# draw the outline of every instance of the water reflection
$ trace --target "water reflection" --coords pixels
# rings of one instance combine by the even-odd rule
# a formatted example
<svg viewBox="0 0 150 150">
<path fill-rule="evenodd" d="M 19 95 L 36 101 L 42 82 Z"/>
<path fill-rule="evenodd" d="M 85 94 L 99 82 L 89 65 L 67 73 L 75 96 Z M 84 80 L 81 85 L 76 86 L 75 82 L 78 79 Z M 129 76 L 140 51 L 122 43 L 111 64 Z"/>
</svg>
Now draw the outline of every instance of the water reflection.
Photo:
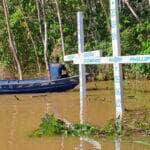
<svg viewBox="0 0 150 150">
<path fill-rule="evenodd" d="M 12 147 L 12 146 L 14 142 L 14 138 L 15 132 L 16 127 L 15 126 L 18 112 L 17 107 L 17 105 L 16 104 L 12 104 L 12 108 L 13 112 L 12 111 L 12 116 L 10 124 L 10 133 L 8 141 L 8 146 L 11 147 Z"/>
<path fill-rule="evenodd" d="M 51 109 L 51 104 L 47 97 L 47 95 L 44 95 L 43 99 L 44 99 L 46 105 L 45 112 L 45 113 L 49 113 Z"/>
<path fill-rule="evenodd" d="M 92 146 L 92 149 L 97 150 L 102 150 L 102 148 L 101 144 L 97 141 L 91 138 L 85 137 L 80 137 L 80 142 L 79 146 L 75 147 L 75 150 L 86 150 L 86 146 L 85 145 L 86 143 Z"/>
<path fill-rule="evenodd" d="M 102 150 L 101 144 L 95 140 L 87 137 L 83 138 L 83 140 L 84 141 L 92 145 L 95 150 Z"/>
<path fill-rule="evenodd" d="M 107 150 L 104 148 L 102 148 L 102 144 L 99 142 L 91 138 L 85 137 L 80 137 L 80 142 L 79 146 L 75 147 L 75 150 L 86 150 L 87 148 L 85 145 L 86 143 L 90 145 L 91 145 L 93 150 Z M 112 149 L 117 150 L 121 150 L 121 138 L 120 137 L 115 140 L 114 149 L 112 146 Z"/>
<path fill-rule="evenodd" d="M 64 134 L 61 138 L 61 149 L 59 150 L 64 150 Z"/>
<path fill-rule="evenodd" d="M 121 150 L 121 138 L 120 137 L 116 139 L 115 142 L 115 150 Z"/>
<path fill-rule="evenodd" d="M 79 150 L 84 150 L 84 142 L 82 137 L 80 137 L 80 141 Z"/>
</svg>

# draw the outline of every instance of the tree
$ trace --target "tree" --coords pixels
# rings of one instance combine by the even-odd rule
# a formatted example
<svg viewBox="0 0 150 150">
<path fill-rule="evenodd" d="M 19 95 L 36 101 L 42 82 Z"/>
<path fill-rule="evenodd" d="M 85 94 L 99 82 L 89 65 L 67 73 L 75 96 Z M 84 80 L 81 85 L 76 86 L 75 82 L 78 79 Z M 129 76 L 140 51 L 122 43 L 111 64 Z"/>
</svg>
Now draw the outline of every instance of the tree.
<svg viewBox="0 0 150 150">
<path fill-rule="evenodd" d="M 36 0 L 36 4 L 38 12 L 38 16 L 40 27 L 40 32 L 42 39 L 42 40 L 44 47 L 44 58 L 46 69 L 48 79 L 50 80 L 49 68 L 48 63 L 48 41 L 47 43 L 48 39 L 48 38 L 47 34 L 48 35 L 47 31 L 48 33 L 47 28 L 47 23 L 46 18 L 45 5 L 44 0 Z M 44 25 L 44 34 L 43 36 L 42 29 L 42 22 Z M 40 12 L 39 4 L 40 2 L 41 6 L 42 12 Z M 43 18 L 42 20 L 40 15 L 42 14 L 42 18 Z"/>
<path fill-rule="evenodd" d="M 24 22 L 24 26 L 27 31 L 28 34 L 30 38 L 33 45 L 33 47 L 35 54 L 38 68 L 38 69 L 41 74 L 41 67 L 38 54 L 37 47 L 34 40 L 32 36 L 32 32 L 30 30 L 28 23 L 26 19 L 25 13 L 23 9 L 21 4 L 20 3 L 21 7 L 21 12 L 22 10 L 21 14 L 22 13 L 24 17 L 23 16 Z"/>
<path fill-rule="evenodd" d="M 22 71 L 21 67 L 17 54 L 17 50 L 13 34 L 11 31 L 10 27 L 9 18 L 9 13 L 7 4 L 7 0 L 3 0 L 3 5 L 5 17 L 6 26 L 8 35 L 8 39 L 10 48 L 13 54 L 13 56 L 16 62 L 19 76 L 19 79 L 22 80 Z"/>
<path fill-rule="evenodd" d="M 61 40 L 61 44 L 62 48 L 63 56 L 65 56 L 65 52 L 64 41 L 63 31 L 61 18 L 60 13 L 58 2 L 59 1 L 55 0 L 56 7 L 57 13 L 59 24 L 60 30 Z"/>
</svg>

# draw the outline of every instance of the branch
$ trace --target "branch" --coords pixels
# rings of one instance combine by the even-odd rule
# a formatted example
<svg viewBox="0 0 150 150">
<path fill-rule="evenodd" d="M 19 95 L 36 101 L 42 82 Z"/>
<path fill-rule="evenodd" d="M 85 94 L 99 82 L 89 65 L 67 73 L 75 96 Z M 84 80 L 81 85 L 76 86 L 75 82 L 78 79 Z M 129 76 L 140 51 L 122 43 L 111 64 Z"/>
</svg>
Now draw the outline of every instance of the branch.
<svg viewBox="0 0 150 150">
<path fill-rule="evenodd" d="M 39 4 L 40 3 L 39 0 L 36 0 L 36 5 L 38 13 L 38 18 L 39 24 L 40 28 L 39 26 L 40 30 L 40 34 L 42 39 L 43 45 L 44 43 L 44 35 L 42 33 L 42 21 L 40 13 L 40 9 Z"/>
<path fill-rule="evenodd" d="M 31 32 L 27 21 L 25 15 L 26 17 L 25 11 L 24 13 L 23 7 L 21 3 L 19 3 L 21 11 L 24 17 L 23 17 L 25 24 L 25 28 L 29 36 L 29 38 L 30 38 L 33 45 L 33 48 L 35 53 L 37 64 L 37 68 L 38 66 L 39 73 L 41 73 L 41 67 L 39 58 L 36 44 L 32 36 L 32 32 Z M 27 17 L 29 18 L 28 15 Z"/>
<path fill-rule="evenodd" d="M 111 31 L 111 26 L 109 21 L 109 17 L 107 13 L 107 9 L 106 8 L 103 0 L 100 0 L 100 4 L 104 12 L 106 19 L 106 20 L 108 31 Z"/>
<path fill-rule="evenodd" d="M 124 0 L 124 2 L 130 10 L 136 19 L 139 21 L 139 17 L 138 16 L 133 9 L 129 3 L 128 0 Z"/>
</svg>

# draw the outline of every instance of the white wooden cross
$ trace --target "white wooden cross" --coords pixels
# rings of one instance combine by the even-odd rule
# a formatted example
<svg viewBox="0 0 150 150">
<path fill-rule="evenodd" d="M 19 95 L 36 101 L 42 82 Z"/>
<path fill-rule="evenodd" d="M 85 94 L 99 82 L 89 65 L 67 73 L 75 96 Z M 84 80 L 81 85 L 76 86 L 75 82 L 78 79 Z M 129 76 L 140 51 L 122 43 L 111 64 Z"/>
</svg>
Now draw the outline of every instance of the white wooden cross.
<svg viewBox="0 0 150 150">
<path fill-rule="evenodd" d="M 118 130 L 121 130 L 121 125 L 123 110 L 123 96 L 122 75 L 122 65 L 120 64 L 140 63 L 150 63 L 150 55 L 141 55 L 125 56 L 121 56 L 120 43 L 119 23 L 118 6 L 118 0 L 110 0 L 110 4 L 111 22 L 112 42 L 113 56 L 109 57 L 101 57 L 99 51 L 84 52 L 84 46 L 83 25 L 83 16 L 82 12 L 78 12 L 77 14 L 78 28 L 78 49 L 79 53 L 78 54 L 66 55 L 64 58 L 65 61 L 72 61 L 76 64 L 79 64 L 80 84 L 80 123 L 83 123 L 83 115 L 84 109 L 83 111 L 84 105 L 84 99 L 86 94 L 85 69 L 85 64 L 113 64 L 114 70 L 114 74 L 115 94 L 116 114 L 116 124 L 118 128 Z"/>
</svg>

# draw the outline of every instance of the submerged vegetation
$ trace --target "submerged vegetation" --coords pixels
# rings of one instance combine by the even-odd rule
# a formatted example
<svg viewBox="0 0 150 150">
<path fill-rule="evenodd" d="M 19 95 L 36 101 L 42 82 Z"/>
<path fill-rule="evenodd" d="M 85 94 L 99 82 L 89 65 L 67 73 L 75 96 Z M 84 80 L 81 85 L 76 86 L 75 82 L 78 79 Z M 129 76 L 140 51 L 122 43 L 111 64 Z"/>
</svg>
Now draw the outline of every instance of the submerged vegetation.
<svg viewBox="0 0 150 150">
<path fill-rule="evenodd" d="M 124 124 L 124 134 L 128 136 L 131 136 L 136 133 L 140 135 L 143 135 L 150 136 L 150 109 L 144 108 L 139 108 L 141 109 L 130 110 L 126 110 L 125 112 L 123 124 Z"/>
<path fill-rule="evenodd" d="M 69 123 L 57 118 L 53 115 L 45 114 L 45 115 L 42 119 L 42 121 L 38 129 L 34 130 L 30 136 L 35 136 L 39 137 L 44 136 L 61 135 L 72 136 L 99 136 L 97 137 L 106 136 L 113 137 L 117 135 L 118 135 L 117 130 L 115 125 L 114 120 L 112 120 L 103 127 L 97 127 L 87 124 L 73 124 Z M 122 132 L 118 134 L 120 134 L 124 137 L 129 136 L 134 136 L 138 134 L 139 135 L 150 136 L 150 110 L 145 110 L 127 110 L 125 111 L 125 115 L 123 121 Z"/>
<path fill-rule="evenodd" d="M 46 136 L 59 135 L 74 136 L 97 136 L 101 134 L 102 135 L 109 135 L 109 136 L 114 134 L 115 132 L 113 125 L 109 123 L 107 126 L 101 129 L 97 127 L 86 124 L 73 124 L 67 123 L 64 121 L 55 117 L 54 115 L 45 114 L 45 115 L 42 119 L 42 121 L 40 125 L 39 124 L 39 128 L 32 132 L 31 136 L 39 136 L 37 137 Z"/>
</svg>

